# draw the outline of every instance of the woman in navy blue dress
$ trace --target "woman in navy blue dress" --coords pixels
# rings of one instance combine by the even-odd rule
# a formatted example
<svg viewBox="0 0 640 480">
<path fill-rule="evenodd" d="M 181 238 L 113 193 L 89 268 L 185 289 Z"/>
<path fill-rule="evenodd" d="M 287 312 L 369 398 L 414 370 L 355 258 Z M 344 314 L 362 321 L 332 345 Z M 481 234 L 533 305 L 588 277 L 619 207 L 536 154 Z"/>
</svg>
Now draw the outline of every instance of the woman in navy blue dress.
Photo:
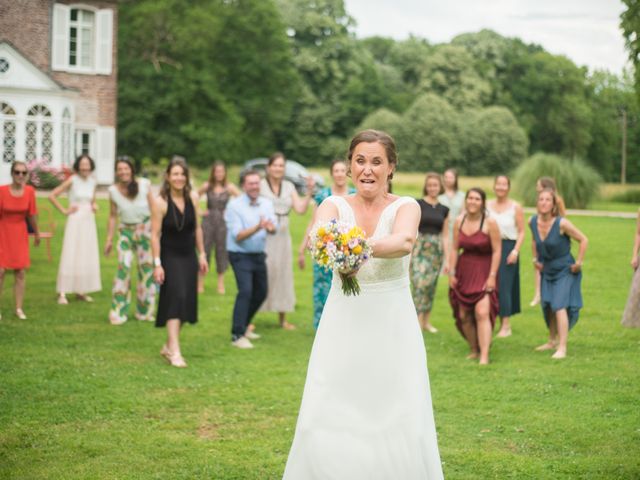
<svg viewBox="0 0 640 480">
<path fill-rule="evenodd" d="M 541 304 L 545 320 L 550 334 L 548 342 L 536 348 L 537 351 L 557 349 L 552 358 L 561 359 L 566 357 L 568 332 L 578 321 L 579 311 L 582 306 L 581 285 L 582 274 L 581 269 L 588 242 L 588 238 L 568 220 L 558 215 L 557 197 L 554 191 L 546 189 L 538 193 L 537 206 L 537 214 L 530 219 L 530 226 L 533 236 L 534 267 L 541 272 Z M 571 237 L 579 243 L 579 250 L 576 259 L 571 255 Z"/>
</svg>

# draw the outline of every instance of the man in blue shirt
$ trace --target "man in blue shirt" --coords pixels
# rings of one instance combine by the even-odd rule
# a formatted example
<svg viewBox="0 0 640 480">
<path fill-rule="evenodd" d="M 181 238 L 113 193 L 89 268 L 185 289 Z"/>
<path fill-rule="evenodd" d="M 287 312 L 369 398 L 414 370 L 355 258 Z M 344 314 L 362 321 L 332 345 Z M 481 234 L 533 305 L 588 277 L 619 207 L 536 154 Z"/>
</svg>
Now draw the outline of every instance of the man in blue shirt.
<svg viewBox="0 0 640 480">
<path fill-rule="evenodd" d="M 227 238 L 226 243 L 229 260 L 235 275 L 238 291 L 233 312 L 232 337 L 232 345 L 238 348 L 245 349 L 254 348 L 249 339 L 256 340 L 260 336 L 248 330 L 249 324 L 266 297 L 268 289 L 265 251 L 266 235 L 275 233 L 276 216 L 271 201 L 260 196 L 260 174 L 254 170 L 248 170 L 241 175 L 241 184 L 244 194 L 230 201 L 225 209 L 225 219 L 227 227 Z"/>
</svg>

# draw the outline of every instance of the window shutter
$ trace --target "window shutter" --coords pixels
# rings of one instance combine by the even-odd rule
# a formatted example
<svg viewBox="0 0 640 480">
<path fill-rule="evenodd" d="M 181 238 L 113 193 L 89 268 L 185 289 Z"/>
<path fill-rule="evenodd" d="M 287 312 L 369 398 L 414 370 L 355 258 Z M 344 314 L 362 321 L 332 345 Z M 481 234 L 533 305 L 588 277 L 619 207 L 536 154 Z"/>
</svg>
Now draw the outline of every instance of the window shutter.
<svg viewBox="0 0 640 480">
<path fill-rule="evenodd" d="M 96 132 L 96 176 L 99 184 L 109 184 L 113 183 L 114 175 L 115 153 L 115 129 L 112 127 L 97 127 Z"/>
<path fill-rule="evenodd" d="M 68 6 L 55 3 L 53 7 L 52 38 L 51 47 L 51 66 L 52 70 L 67 70 L 69 63 L 69 21 L 70 9 Z"/>
<path fill-rule="evenodd" d="M 113 11 L 110 9 L 101 9 L 96 14 L 96 50 L 95 59 L 96 73 L 101 74 L 110 75 L 112 70 L 112 56 L 113 34 Z"/>
</svg>

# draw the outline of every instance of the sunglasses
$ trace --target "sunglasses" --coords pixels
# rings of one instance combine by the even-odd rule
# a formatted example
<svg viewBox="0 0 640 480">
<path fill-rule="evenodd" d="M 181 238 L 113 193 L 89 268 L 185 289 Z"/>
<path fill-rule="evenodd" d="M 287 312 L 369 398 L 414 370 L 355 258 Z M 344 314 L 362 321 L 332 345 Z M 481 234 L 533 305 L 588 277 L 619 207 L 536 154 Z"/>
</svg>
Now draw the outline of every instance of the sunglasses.
<svg viewBox="0 0 640 480">
<path fill-rule="evenodd" d="M 28 172 L 25 170 L 16 170 L 12 172 L 14 174 L 12 175 L 17 175 L 26 176 Z"/>
</svg>

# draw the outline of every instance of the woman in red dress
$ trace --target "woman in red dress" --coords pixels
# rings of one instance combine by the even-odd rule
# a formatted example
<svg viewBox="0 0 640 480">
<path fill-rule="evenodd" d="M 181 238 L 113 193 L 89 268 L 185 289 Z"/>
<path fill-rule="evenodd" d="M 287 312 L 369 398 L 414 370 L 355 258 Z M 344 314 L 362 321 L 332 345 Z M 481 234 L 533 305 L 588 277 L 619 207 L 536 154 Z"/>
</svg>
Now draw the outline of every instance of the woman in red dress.
<svg viewBox="0 0 640 480">
<path fill-rule="evenodd" d="M 501 257 L 501 238 L 499 228 L 495 220 L 486 215 L 486 194 L 482 189 L 472 188 L 467 193 L 465 199 L 465 215 L 456 219 L 453 232 L 453 247 L 451 253 L 451 268 L 449 280 L 450 284 L 449 296 L 457 328 L 469 344 L 471 352 L 468 358 L 479 359 L 480 364 L 488 364 L 492 333 L 499 307 L 497 287 L 497 274 Z"/>
<path fill-rule="evenodd" d="M 11 167 L 12 184 L 0 186 L 0 295 L 2 290 L 6 270 L 13 270 L 15 275 L 15 284 L 14 288 L 16 315 L 21 319 L 27 318 L 22 309 L 25 289 L 25 270 L 30 266 L 28 234 L 25 218 L 30 224 L 35 236 L 34 245 L 39 246 L 40 238 L 36 218 L 36 201 L 34 188 L 26 184 L 28 172 L 26 164 L 22 162 L 14 162 Z"/>
</svg>

